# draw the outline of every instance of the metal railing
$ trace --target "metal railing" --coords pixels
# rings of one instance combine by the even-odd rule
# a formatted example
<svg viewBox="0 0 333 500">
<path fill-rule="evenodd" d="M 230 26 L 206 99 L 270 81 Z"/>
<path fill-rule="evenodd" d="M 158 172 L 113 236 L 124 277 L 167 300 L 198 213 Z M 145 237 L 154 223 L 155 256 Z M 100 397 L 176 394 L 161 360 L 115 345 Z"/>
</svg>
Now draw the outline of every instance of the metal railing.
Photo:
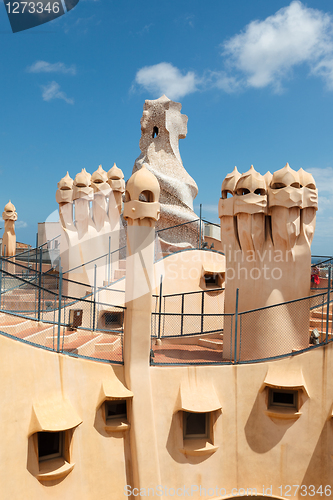
<svg viewBox="0 0 333 500">
<path fill-rule="evenodd" d="M 40 273 L 38 285 L 7 270 L 2 269 L 0 285 L 3 279 L 15 279 L 20 281 L 20 286 L 0 293 L 0 319 L 0 333 L 32 345 L 74 356 L 115 363 L 123 364 L 123 327 L 125 306 L 118 304 L 113 304 L 103 301 L 103 289 L 95 288 L 86 295 L 79 297 L 70 296 L 63 293 L 66 281 L 63 277 L 61 269 L 59 275 L 55 275 L 51 288 L 45 288 L 45 278 L 51 278 Z M 75 321 L 75 313 L 82 317 L 80 322 Z M 85 284 L 75 283 L 86 288 Z"/>
<path fill-rule="evenodd" d="M 198 364 L 233 364 L 258 362 L 292 355 L 327 344 L 333 340 L 333 329 L 332 322 L 333 310 L 332 277 L 330 270 L 327 291 L 306 297 L 247 311 L 238 311 L 238 290 L 235 305 L 235 312 L 230 314 L 207 312 L 204 307 L 204 298 L 202 307 L 197 302 L 191 306 L 197 307 L 197 312 L 190 312 L 184 308 L 184 303 L 188 302 L 196 295 L 192 293 L 176 294 L 163 296 L 161 289 L 159 296 L 155 296 L 155 310 L 152 315 L 151 364 L 157 365 Z M 179 299 L 166 305 L 170 299 L 175 297 Z M 208 291 L 198 293 L 205 298 Z"/>
<path fill-rule="evenodd" d="M 223 327 L 223 321 L 221 324 L 221 317 L 226 316 L 222 313 L 224 305 L 224 288 L 209 288 L 205 290 L 163 295 L 162 281 L 161 279 L 159 295 L 152 295 L 155 300 L 155 310 L 152 314 L 152 336 L 159 339 L 168 337 L 169 338 L 190 335 L 199 335 L 219 332 Z M 221 311 L 217 313 L 211 311 L 218 309 Z M 214 298 L 211 302 L 212 294 L 214 294 Z M 220 301 L 216 300 L 218 294 Z M 188 320 L 192 317 L 192 321 Z"/>
</svg>

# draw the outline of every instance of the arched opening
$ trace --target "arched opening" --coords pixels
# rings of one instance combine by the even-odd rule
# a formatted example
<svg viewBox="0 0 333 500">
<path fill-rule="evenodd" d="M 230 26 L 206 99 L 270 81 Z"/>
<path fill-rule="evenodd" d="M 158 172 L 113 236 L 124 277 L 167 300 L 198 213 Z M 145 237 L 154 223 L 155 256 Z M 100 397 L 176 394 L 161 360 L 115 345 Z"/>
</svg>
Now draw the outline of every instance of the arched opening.
<svg viewBox="0 0 333 500">
<path fill-rule="evenodd" d="M 306 185 L 307 188 L 312 189 L 316 189 L 316 188 L 315 184 L 311 183 L 310 183 Z"/>
<path fill-rule="evenodd" d="M 146 202 L 154 202 L 154 196 L 152 192 L 147 190 L 143 191 L 142 191 L 139 196 L 139 201 Z"/>
<path fill-rule="evenodd" d="M 221 193 L 222 195 L 222 199 L 232 198 L 233 197 L 233 193 L 231 191 L 227 190 L 223 190 Z"/>
<path fill-rule="evenodd" d="M 152 138 L 158 137 L 157 136 L 159 132 L 159 130 L 157 126 L 154 126 L 153 129 Z"/>
<path fill-rule="evenodd" d="M 250 190 L 245 188 L 241 188 L 237 189 L 236 193 L 238 196 L 242 196 L 250 193 Z"/>
<path fill-rule="evenodd" d="M 279 183 L 275 182 L 277 183 L 273 183 L 271 187 L 273 189 L 281 189 L 286 187 L 287 186 L 283 183 Z"/>
</svg>

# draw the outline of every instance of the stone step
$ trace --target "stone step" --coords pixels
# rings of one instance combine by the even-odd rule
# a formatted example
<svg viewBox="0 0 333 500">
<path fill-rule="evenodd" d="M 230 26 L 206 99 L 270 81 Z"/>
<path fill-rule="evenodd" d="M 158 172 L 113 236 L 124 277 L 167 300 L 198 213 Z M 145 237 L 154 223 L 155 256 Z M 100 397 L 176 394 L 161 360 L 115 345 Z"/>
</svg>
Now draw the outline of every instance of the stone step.
<svg viewBox="0 0 333 500">
<path fill-rule="evenodd" d="M 94 353 L 95 347 L 96 342 L 102 338 L 102 334 L 98 335 L 85 331 L 79 331 L 77 337 L 72 339 L 72 334 L 64 337 L 64 345 L 62 345 L 63 339 L 61 335 L 60 344 L 63 351 L 89 356 L 90 356 Z M 53 339 L 49 338 L 47 344 L 48 347 L 52 347 Z"/>
<path fill-rule="evenodd" d="M 322 328 L 326 329 L 326 318 L 322 319 L 312 318 L 310 320 L 310 327 L 314 328 L 318 328 L 318 329 Z M 328 324 L 330 330 L 332 327 L 332 320 L 329 320 Z"/>
<path fill-rule="evenodd" d="M 326 318 L 326 306 L 324 306 L 324 311 L 312 311 L 310 314 L 310 319 L 320 319 L 323 317 L 325 320 Z M 332 320 L 333 316 L 332 312 L 330 310 L 329 316 L 329 320 Z"/>
<path fill-rule="evenodd" d="M 27 329 L 31 326 L 32 322 L 31 320 L 27 320 L 22 318 L 18 319 L 12 319 L 14 318 L 9 316 L 7 320 L 2 318 L 1 317 L 0 330 L 4 332 L 15 336 L 19 334 L 21 332 Z"/>
<path fill-rule="evenodd" d="M 4 298 L 6 299 L 2 301 L 1 305 L 2 309 L 19 313 L 22 313 L 22 311 L 34 311 L 36 308 L 36 303 L 35 299 L 32 299 L 28 301 L 26 300 L 23 301 L 19 299 L 14 299 Z"/>
<path fill-rule="evenodd" d="M 78 354 L 88 356 L 93 356 L 95 349 L 96 342 L 98 342 L 102 336 L 101 335 L 95 336 L 97 335 L 91 336 L 93 335 L 87 335 L 83 342 L 76 348 Z"/>
<path fill-rule="evenodd" d="M 108 335 L 103 335 L 102 339 L 98 340 L 95 345 L 95 354 L 97 355 L 98 353 L 105 352 L 113 352 L 117 350 L 121 349 L 121 337 Z"/>
<path fill-rule="evenodd" d="M 215 350 L 222 350 L 223 348 L 223 340 L 217 339 L 210 339 L 202 338 L 198 340 L 198 345 L 202 347 L 206 347 Z"/>
<path fill-rule="evenodd" d="M 26 318 L 21 318 L 23 317 L 16 316 L 6 313 L 0 313 L 0 326 L 4 325 L 8 325 L 8 326 L 12 325 L 16 325 L 26 321 Z"/>
<path fill-rule="evenodd" d="M 122 278 L 126 276 L 126 269 L 118 269 L 114 271 L 114 279 L 115 281 Z"/>
<path fill-rule="evenodd" d="M 18 337 L 40 345 L 45 346 L 46 344 L 46 340 L 50 334 L 53 330 L 53 325 L 49 325 L 41 323 L 33 322 L 38 324 L 32 327 L 17 334 Z"/>
<path fill-rule="evenodd" d="M 62 339 L 64 339 L 64 344 L 75 341 L 78 339 L 79 335 L 77 330 L 74 331 L 68 330 L 63 327 L 61 329 L 61 342 L 62 344 Z M 54 336 L 52 335 L 53 336 L 48 336 L 46 340 L 47 340 L 48 343 L 52 343 L 53 341 Z M 57 336 L 58 328 L 57 326 L 55 336 Z"/>
</svg>

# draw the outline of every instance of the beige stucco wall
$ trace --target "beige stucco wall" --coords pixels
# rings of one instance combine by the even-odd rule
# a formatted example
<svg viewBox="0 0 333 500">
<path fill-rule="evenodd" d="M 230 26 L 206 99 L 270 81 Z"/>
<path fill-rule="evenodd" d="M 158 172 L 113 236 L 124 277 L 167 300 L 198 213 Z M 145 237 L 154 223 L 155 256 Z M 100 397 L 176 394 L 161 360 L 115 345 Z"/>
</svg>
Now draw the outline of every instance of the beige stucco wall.
<svg viewBox="0 0 333 500">
<path fill-rule="evenodd" d="M 105 500 L 123 498 L 123 487 L 130 473 L 125 467 L 130 461 L 127 451 L 128 445 L 124 434 L 106 432 L 101 415 L 98 411 L 102 381 L 115 377 L 123 377 L 123 367 L 77 359 L 32 347 L 16 341 L 0 336 L 1 356 L 0 375 L 2 382 L 0 390 L 1 409 L 0 414 L 0 424 L 2 431 L 0 454 L 0 472 L 1 498 L 33 500 L 46 498 L 60 499 Z M 32 405 L 37 402 L 49 400 L 52 409 L 52 399 L 60 396 L 66 398 L 72 405 L 83 422 L 75 429 L 72 442 L 72 461 L 76 463 L 73 471 L 66 477 L 55 482 L 49 481 L 42 484 L 27 470 L 28 446 L 28 436 L 32 413 Z"/>
<path fill-rule="evenodd" d="M 233 366 L 155 367 L 151 372 L 156 413 L 155 417 L 161 466 L 162 483 L 176 487 L 195 485 L 225 488 L 229 495 L 233 488 L 257 488 L 258 493 L 262 492 L 263 484 L 267 488 L 272 486 L 272 494 L 279 497 L 281 485 L 285 494 L 285 485 L 315 485 L 316 489 L 321 485 L 330 485 L 332 477 L 333 425 L 331 417 L 333 398 L 333 385 L 331 381 L 333 358 L 333 344 L 290 358 L 263 363 Z M 214 431 L 214 444 L 219 447 L 215 453 L 199 457 L 185 456 L 178 449 L 182 447 L 182 434 L 179 427 L 180 420 L 172 412 L 175 407 L 181 383 L 189 379 L 195 380 L 198 385 L 205 381 L 213 385 L 222 404 L 222 412 L 216 420 Z M 267 392 L 261 390 L 269 366 L 278 367 L 282 380 L 290 368 L 302 370 L 309 396 L 302 396 L 301 416 L 296 420 L 272 419 L 264 413 L 267 406 Z M 297 495 L 293 498 L 303 498 Z"/>
<path fill-rule="evenodd" d="M 234 366 L 150 367 L 158 452 L 162 486 L 172 488 L 195 485 L 225 488 L 230 495 L 232 488 L 257 488 L 259 494 L 263 487 L 273 487 L 273 495 L 278 498 L 280 485 L 304 484 L 316 486 L 330 484 L 332 475 L 333 433 L 331 415 L 333 399 L 333 387 L 331 376 L 333 365 L 333 344 L 290 358 L 264 363 Z M 0 481 L 2 498 L 46 499 L 116 500 L 124 498 L 124 485 L 131 482 L 131 460 L 127 433 L 110 433 L 105 431 L 101 415 L 98 411 L 102 381 L 117 377 L 123 382 L 123 367 L 73 358 L 40 349 L 0 336 L 0 348 L 2 355 L 0 397 L 1 401 L 0 422 L 2 433 L 0 452 Z M 27 470 L 28 436 L 33 404 L 40 401 L 50 400 L 61 395 L 69 401 L 83 422 L 76 429 L 73 436 L 72 461 L 76 463 L 73 471 L 61 480 L 42 484 Z M 222 406 L 222 412 L 218 413 L 214 429 L 214 444 L 218 447 L 217 452 L 199 457 L 187 456 L 178 450 L 184 445 L 176 411 L 180 384 L 191 380 L 199 388 L 213 386 Z M 266 393 L 260 391 L 269 366 L 280 367 L 281 377 L 292 368 L 302 370 L 309 397 L 302 396 L 301 416 L 296 420 L 272 419 L 264 414 Z M 197 493 L 190 498 L 204 498 Z"/>
</svg>

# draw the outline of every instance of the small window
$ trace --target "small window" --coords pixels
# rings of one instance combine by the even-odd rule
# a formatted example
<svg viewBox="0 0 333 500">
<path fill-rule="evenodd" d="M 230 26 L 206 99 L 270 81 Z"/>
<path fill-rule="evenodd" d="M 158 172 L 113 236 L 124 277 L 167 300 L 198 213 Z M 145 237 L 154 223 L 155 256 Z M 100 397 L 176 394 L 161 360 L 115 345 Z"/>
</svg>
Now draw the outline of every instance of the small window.
<svg viewBox="0 0 333 500">
<path fill-rule="evenodd" d="M 218 274 L 214 274 L 208 273 L 204 275 L 204 278 L 206 287 L 218 287 L 219 285 L 219 279 Z"/>
<path fill-rule="evenodd" d="M 39 461 L 49 460 L 54 458 L 61 457 L 63 453 L 64 432 L 38 432 L 38 453 Z"/>
<path fill-rule="evenodd" d="M 195 413 L 183 411 L 183 432 L 184 438 L 208 438 L 209 430 L 209 413 Z"/>
<path fill-rule="evenodd" d="M 157 126 L 154 126 L 153 129 L 152 138 L 158 137 L 157 136 L 159 132 L 159 130 Z"/>
<path fill-rule="evenodd" d="M 109 401 L 105 401 L 105 415 L 106 421 L 113 419 L 125 418 L 126 420 L 127 416 L 127 404 L 126 400 L 107 400 Z"/>
<path fill-rule="evenodd" d="M 269 389 L 269 407 L 278 407 L 293 408 L 298 409 L 298 393 L 297 391 L 277 389 Z"/>
<path fill-rule="evenodd" d="M 109 311 L 111 312 L 105 312 L 103 315 L 104 325 L 105 329 L 108 329 L 116 327 L 121 327 L 123 323 L 123 312 Z"/>
</svg>

